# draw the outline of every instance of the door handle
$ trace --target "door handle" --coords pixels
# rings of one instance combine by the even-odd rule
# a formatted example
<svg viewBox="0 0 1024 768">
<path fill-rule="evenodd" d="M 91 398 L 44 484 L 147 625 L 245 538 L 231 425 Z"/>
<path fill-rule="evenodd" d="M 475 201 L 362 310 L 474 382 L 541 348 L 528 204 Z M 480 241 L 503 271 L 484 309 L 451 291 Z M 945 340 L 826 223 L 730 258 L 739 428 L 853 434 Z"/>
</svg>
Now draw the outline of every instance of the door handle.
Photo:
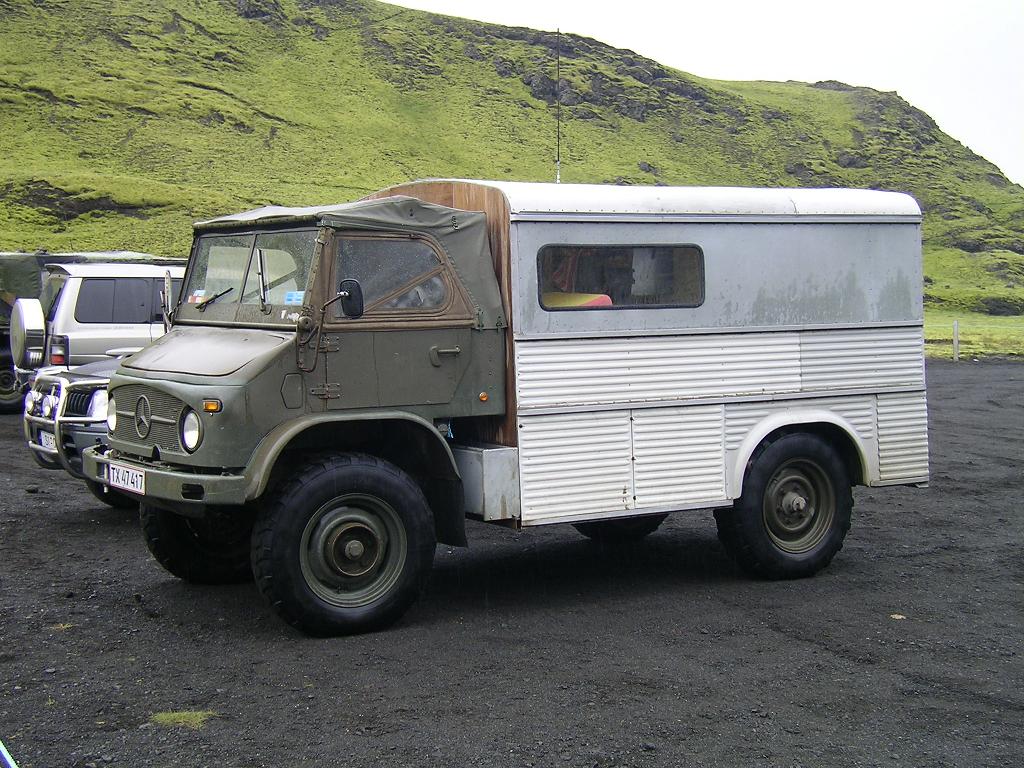
<svg viewBox="0 0 1024 768">
<path fill-rule="evenodd" d="M 433 366 L 439 367 L 443 364 L 440 358 L 441 355 L 450 355 L 455 356 L 461 353 L 460 345 L 449 348 L 441 348 L 435 345 L 435 346 L 430 347 L 429 354 L 430 361 Z"/>
</svg>

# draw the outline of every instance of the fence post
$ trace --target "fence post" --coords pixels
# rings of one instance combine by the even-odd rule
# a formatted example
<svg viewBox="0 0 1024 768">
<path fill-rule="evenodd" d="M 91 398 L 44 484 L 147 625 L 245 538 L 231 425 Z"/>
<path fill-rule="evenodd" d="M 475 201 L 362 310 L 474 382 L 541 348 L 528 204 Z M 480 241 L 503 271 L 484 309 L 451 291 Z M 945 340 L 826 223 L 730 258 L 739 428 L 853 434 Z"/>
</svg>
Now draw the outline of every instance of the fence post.
<svg viewBox="0 0 1024 768">
<path fill-rule="evenodd" d="M 953 360 L 957 362 L 959 361 L 959 321 L 954 319 L 953 324 Z"/>
</svg>

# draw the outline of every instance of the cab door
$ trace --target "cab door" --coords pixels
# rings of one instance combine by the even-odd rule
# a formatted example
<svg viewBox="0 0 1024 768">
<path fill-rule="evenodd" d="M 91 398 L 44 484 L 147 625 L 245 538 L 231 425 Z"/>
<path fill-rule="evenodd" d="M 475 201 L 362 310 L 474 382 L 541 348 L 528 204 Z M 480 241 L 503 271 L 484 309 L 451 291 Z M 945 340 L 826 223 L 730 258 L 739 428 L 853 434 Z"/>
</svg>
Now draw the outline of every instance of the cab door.
<svg viewBox="0 0 1024 768">
<path fill-rule="evenodd" d="M 340 301 L 333 304 L 326 319 L 325 392 L 328 408 L 395 407 L 442 405 L 450 402 L 469 365 L 471 335 L 476 316 L 468 294 L 444 252 L 432 238 L 414 234 L 374 233 L 336 233 L 330 245 L 330 296 L 336 293 L 343 279 L 359 280 L 364 300 L 364 315 L 357 319 L 344 317 Z"/>
</svg>

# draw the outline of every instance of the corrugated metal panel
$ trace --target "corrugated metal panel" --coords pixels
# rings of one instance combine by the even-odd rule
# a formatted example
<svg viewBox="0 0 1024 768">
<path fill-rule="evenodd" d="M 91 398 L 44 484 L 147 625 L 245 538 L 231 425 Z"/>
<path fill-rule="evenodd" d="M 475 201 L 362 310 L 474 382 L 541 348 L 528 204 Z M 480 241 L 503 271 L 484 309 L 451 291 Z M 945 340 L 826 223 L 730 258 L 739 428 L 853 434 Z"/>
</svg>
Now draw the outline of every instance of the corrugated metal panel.
<svg viewBox="0 0 1024 768">
<path fill-rule="evenodd" d="M 883 482 L 904 479 L 918 479 L 927 476 L 929 471 L 926 395 L 922 392 L 909 394 L 879 395 L 877 399 L 877 413 L 880 477 Z"/>
<path fill-rule="evenodd" d="M 520 411 L 536 407 L 566 406 L 570 407 L 609 403 L 630 403 L 699 397 L 773 393 L 797 391 L 799 387 L 799 342 L 796 334 L 784 334 L 657 337 L 629 337 L 610 339 L 516 341 L 517 400 Z"/>
<path fill-rule="evenodd" d="M 899 386 L 924 387 L 923 334 L 921 328 L 890 328 L 873 330 L 808 332 L 800 334 L 801 381 L 803 391 L 842 388 L 881 388 Z"/>
<path fill-rule="evenodd" d="M 523 522 L 555 522 L 561 518 L 634 508 L 633 497 L 630 420 L 628 411 L 606 412 L 520 418 L 519 443 L 522 513 Z"/>
<path fill-rule="evenodd" d="M 858 397 L 834 398 L 808 400 L 797 400 L 775 403 L 744 403 L 730 404 L 726 407 L 725 424 L 725 448 L 728 452 L 737 450 L 755 425 L 772 415 L 784 411 L 804 408 L 819 409 L 830 411 L 848 421 L 862 440 L 867 441 L 873 439 L 875 432 L 875 412 L 873 395 Z"/>
<path fill-rule="evenodd" d="M 723 448 L 724 406 L 699 406 L 643 410 L 633 413 L 633 443 L 636 508 L 662 507 L 725 499 L 724 453 Z"/>
</svg>

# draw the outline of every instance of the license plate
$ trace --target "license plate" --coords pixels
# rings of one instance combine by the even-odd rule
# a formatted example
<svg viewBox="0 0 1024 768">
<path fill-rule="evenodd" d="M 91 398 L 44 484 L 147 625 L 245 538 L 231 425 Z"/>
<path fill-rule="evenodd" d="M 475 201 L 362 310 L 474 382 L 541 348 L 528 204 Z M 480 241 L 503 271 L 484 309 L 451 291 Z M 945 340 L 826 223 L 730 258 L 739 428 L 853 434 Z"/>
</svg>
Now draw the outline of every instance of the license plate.
<svg viewBox="0 0 1024 768">
<path fill-rule="evenodd" d="M 110 487 L 138 494 L 145 494 L 145 472 L 113 463 L 108 465 L 108 483 Z"/>
<path fill-rule="evenodd" d="M 56 450 L 56 442 L 54 434 L 44 431 L 40 431 L 38 435 L 39 444 L 44 448 L 50 450 Z"/>
</svg>

